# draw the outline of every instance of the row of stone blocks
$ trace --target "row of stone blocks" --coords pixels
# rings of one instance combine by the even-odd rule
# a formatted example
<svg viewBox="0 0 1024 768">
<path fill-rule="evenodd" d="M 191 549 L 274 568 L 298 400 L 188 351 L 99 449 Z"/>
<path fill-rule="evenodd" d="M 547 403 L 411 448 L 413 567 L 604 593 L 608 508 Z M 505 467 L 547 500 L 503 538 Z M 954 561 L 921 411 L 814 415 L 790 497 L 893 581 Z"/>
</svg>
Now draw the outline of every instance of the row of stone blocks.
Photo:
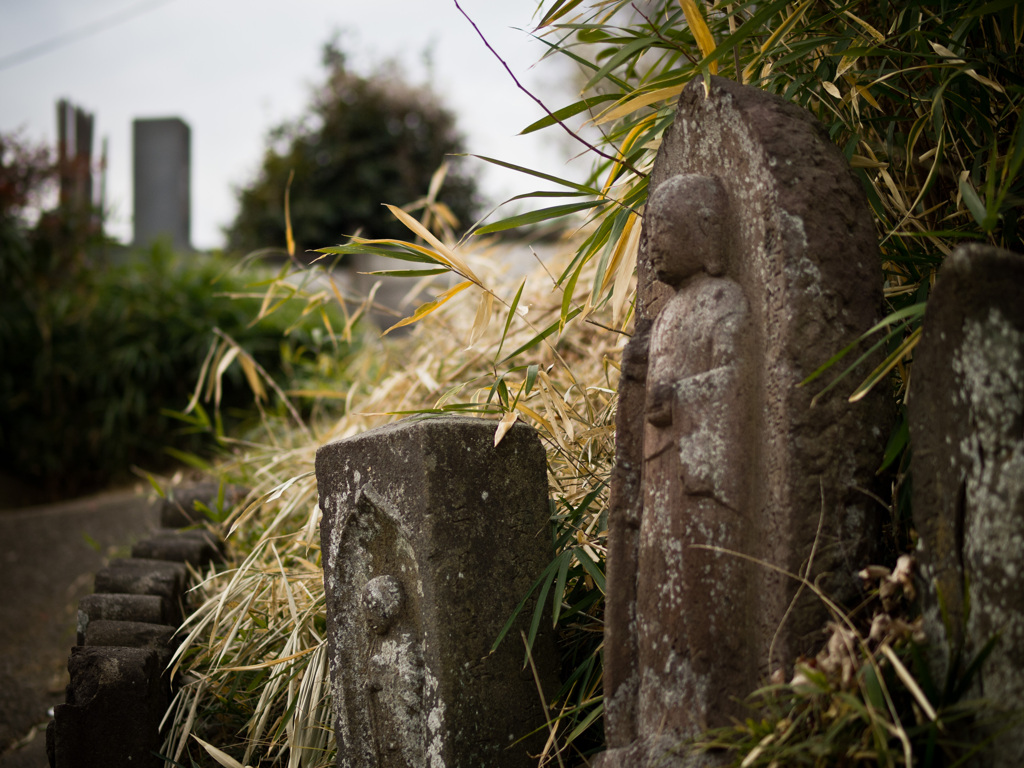
<svg viewBox="0 0 1024 768">
<path fill-rule="evenodd" d="M 134 545 L 129 558 L 115 559 L 95 575 L 95 592 L 79 601 L 77 645 L 71 649 L 66 702 L 56 706 L 47 730 L 47 753 L 51 768 L 114 768 L 121 766 L 161 766 L 159 727 L 171 697 L 173 684 L 168 667 L 176 645 L 175 633 L 184 619 L 190 566 L 202 567 L 222 558 L 221 543 L 208 529 L 192 528 L 196 500 L 207 502 L 216 497 L 217 487 L 204 484 L 178 494 L 175 501 L 165 501 L 161 511 L 161 528 L 149 538 Z"/>
</svg>

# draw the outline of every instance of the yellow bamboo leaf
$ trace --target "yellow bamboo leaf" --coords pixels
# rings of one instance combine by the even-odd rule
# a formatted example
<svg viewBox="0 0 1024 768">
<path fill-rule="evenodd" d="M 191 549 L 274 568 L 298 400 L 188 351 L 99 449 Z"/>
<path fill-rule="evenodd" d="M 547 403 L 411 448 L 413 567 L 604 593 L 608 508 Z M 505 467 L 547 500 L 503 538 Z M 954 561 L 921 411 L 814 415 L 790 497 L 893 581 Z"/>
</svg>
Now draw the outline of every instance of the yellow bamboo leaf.
<svg viewBox="0 0 1024 768">
<path fill-rule="evenodd" d="M 192 734 L 193 738 L 203 747 L 212 758 L 225 768 L 251 768 L 248 766 L 244 766 L 239 762 L 226 753 L 219 749 L 204 741 L 194 734 Z"/>
<path fill-rule="evenodd" d="M 640 133 L 648 129 L 650 125 L 657 116 L 652 114 L 642 120 L 630 130 L 617 152 L 618 159 L 612 164 L 601 194 L 607 194 L 623 167 L 623 160 L 631 147 Z"/>
<path fill-rule="evenodd" d="M 846 11 L 845 15 L 866 30 L 872 38 L 874 38 L 875 42 L 880 44 L 885 42 L 885 36 L 880 31 L 870 24 L 848 11 Z"/>
<path fill-rule="evenodd" d="M 695 0 L 678 0 L 687 20 L 689 26 L 705 58 L 712 54 L 716 47 L 714 39 L 708 26 L 696 5 Z M 718 70 L 717 62 L 711 62 L 709 69 L 712 74 L 717 74 Z"/>
<path fill-rule="evenodd" d="M 239 347 L 231 346 L 224 352 L 217 365 L 214 374 L 214 400 L 215 406 L 219 406 L 222 398 L 222 376 L 233 361 L 239 354 Z"/>
<path fill-rule="evenodd" d="M 517 419 L 519 415 L 513 410 L 503 415 L 497 427 L 494 437 L 494 446 L 497 447 L 503 438 L 511 428 Z"/>
<path fill-rule="evenodd" d="M 866 86 L 856 85 L 855 88 L 859 95 L 863 97 L 867 102 L 877 110 L 881 111 L 882 108 Z"/>
<path fill-rule="evenodd" d="M 489 324 L 492 316 L 493 295 L 485 290 L 481 295 L 474 321 L 471 330 L 467 349 L 471 349 L 474 345 L 482 336 Z"/>
<path fill-rule="evenodd" d="M 294 169 L 290 170 L 286 186 L 284 204 L 284 208 L 286 228 L 286 239 L 287 251 L 289 256 L 294 256 L 295 252 L 295 244 L 290 215 L 290 190 L 294 175 Z"/>
<path fill-rule="evenodd" d="M 668 87 L 645 93 L 613 106 L 604 111 L 595 118 L 594 125 L 601 125 L 622 118 L 650 105 L 679 96 L 683 90 L 685 83 L 674 86 Z"/>
<path fill-rule="evenodd" d="M 930 45 L 937 54 L 948 60 L 947 63 L 952 64 L 964 64 L 966 62 L 949 49 L 935 42 L 929 41 Z"/>
<path fill-rule="evenodd" d="M 516 410 L 517 410 L 533 419 L 545 429 L 551 435 L 553 432 L 550 422 L 528 406 L 518 401 L 515 405 Z"/>
<path fill-rule="evenodd" d="M 618 267 L 612 297 L 613 321 L 617 323 L 622 314 L 626 300 L 633 294 L 629 289 L 630 282 L 637 262 L 639 244 L 642 227 L 637 224 L 639 217 L 634 213 L 628 225 L 632 225 L 626 241 L 624 256 Z"/>
<path fill-rule="evenodd" d="M 479 280 L 464 262 L 418 221 L 403 210 L 395 206 L 385 204 L 389 211 L 413 232 L 431 245 L 435 251 L 433 257 L 446 264 L 474 282 L 480 284 Z"/>
<path fill-rule="evenodd" d="M 1004 88 L 996 82 L 988 78 L 977 73 L 973 68 L 966 69 L 964 73 L 977 81 L 1001 93 L 1005 93 Z"/>
<path fill-rule="evenodd" d="M 455 295 L 465 289 L 474 284 L 472 280 L 467 280 L 460 283 L 439 296 L 437 299 L 426 303 L 417 308 L 412 315 L 401 320 L 387 329 L 382 335 L 386 335 L 396 328 L 403 327 L 407 325 L 413 324 L 442 306 Z"/>
<path fill-rule="evenodd" d="M 888 163 L 860 155 L 855 154 L 851 156 L 849 164 L 851 168 L 879 169 L 888 168 Z"/>
<path fill-rule="evenodd" d="M 778 41 L 784 35 L 793 27 L 797 21 L 812 4 L 815 0 L 806 0 L 794 9 L 790 14 L 775 30 L 772 34 L 761 46 L 760 50 L 762 54 L 772 48 Z"/>
<path fill-rule="evenodd" d="M 246 354 L 242 354 L 239 359 L 243 372 L 256 400 L 260 402 L 266 399 L 266 391 L 262 381 L 259 376 L 252 358 Z"/>
<path fill-rule="evenodd" d="M 839 90 L 836 85 L 832 82 L 827 81 L 823 81 L 822 84 L 823 89 L 829 94 L 835 98 L 841 99 L 841 94 Z"/>
<path fill-rule="evenodd" d="M 837 68 L 836 77 L 840 77 L 855 66 L 859 57 L 853 56 L 843 56 Z"/>
</svg>

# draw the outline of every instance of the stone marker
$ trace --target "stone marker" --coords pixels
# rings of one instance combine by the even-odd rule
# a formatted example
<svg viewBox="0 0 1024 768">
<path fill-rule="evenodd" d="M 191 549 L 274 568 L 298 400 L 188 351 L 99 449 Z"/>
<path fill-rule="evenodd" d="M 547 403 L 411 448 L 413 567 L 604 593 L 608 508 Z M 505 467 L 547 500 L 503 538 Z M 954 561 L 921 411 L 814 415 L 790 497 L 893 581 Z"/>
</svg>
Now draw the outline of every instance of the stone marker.
<svg viewBox="0 0 1024 768">
<path fill-rule="evenodd" d="M 489 649 L 508 618 L 552 557 L 545 455 L 535 431 L 516 424 L 494 448 L 495 422 L 462 417 L 405 421 L 322 447 L 316 457 L 327 609 L 328 634 L 339 766 L 347 768 L 486 768 L 490 766 L 527 766 L 544 745 L 545 733 L 514 743 L 546 722 L 532 673 L 523 670 L 524 650 L 519 634 L 533 613 L 530 605 L 495 654 Z M 552 638 L 538 638 L 533 654 L 547 697 L 557 693 Z"/>
<path fill-rule="evenodd" d="M 176 251 L 190 251 L 190 149 L 191 137 L 189 125 L 177 117 L 133 120 L 134 206 L 134 245 L 141 248 L 149 246 L 156 239 L 166 237 Z"/>
<path fill-rule="evenodd" d="M 109 768 L 133 766 L 160 768 L 164 763 L 157 755 L 161 742 L 158 727 L 167 705 L 167 698 L 156 653 L 151 649 L 111 647 L 74 647 L 68 662 L 70 677 L 65 704 L 55 706 L 55 717 L 47 728 L 47 751 L 50 765 L 56 768 Z"/>
<path fill-rule="evenodd" d="M 994 707 L 993 722 L 986 723 L 996 740 L 984 764 L 1009 768 L 1024 765 L 1024 592 L 1019 585 L 1024 569 L 1024 256 L 981 245 L 962 246 L 945 260 L 930 296 L 921 340 L 916 350 L 908 403 L 912 443 L 913 517 L 920 539 L 919 563 L 925 592 L 922 603 L 934 680 L 945 680 L 951 652 L 962 645 L 966 664 L 997 634 L 999 641 L 980 671 L 970 697 L 983 697 Z M 948 616 L 950 634 L 944 629 L 942 607 Z"/>
<path fill-rule="evenodd" d="M 624 353 L 617 425 L 617 456 L 611 488 L 605 644 L 605 717 L 608 751 L 599 758 L 600 766 L 713 765 L 715 757 L 692 755 L 682 745 L 701 731 L 748 715 L 740 702 L 778 669 L 789 670 L 798 653 L 814 655 L 828 615 L 819 599 L 773 567 L 794 574 L 808 575 L 840 603 L 858 597 L 857 570 L 869 562 L 880 530 L 880 510 L 867 494 L 891 426 L 885 395 L 878 392 L 853 407 L 845 401 L 850 388 L 809 403 L 822 384 L 798 389 L 799 383 L 882 316 L 881 273 L 871 216 L 857 180 L 809 113 L 761 91 L 715 77 L 706 97 L 702 80 L 687 85 L 653 168 L 640 248 L 636 330 Z"/>
</svg>

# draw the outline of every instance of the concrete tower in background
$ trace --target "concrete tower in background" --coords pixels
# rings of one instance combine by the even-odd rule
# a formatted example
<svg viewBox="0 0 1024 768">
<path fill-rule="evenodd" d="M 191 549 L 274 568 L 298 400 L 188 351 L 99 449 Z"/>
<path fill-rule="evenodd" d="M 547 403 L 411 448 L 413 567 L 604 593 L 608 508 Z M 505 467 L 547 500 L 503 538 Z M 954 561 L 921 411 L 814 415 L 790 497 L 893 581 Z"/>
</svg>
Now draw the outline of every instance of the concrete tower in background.
<svg viewBox="0 0 1024 768">
<path fill-rule="evenodd" d="M 191 250 L 190 237 L 190 127 L 180 118 L 136 119 L 133 123 L 134 207 L 134 246 L 143 247 L 162 237 L 169 237 L 174 250 Z"/>
</svg>

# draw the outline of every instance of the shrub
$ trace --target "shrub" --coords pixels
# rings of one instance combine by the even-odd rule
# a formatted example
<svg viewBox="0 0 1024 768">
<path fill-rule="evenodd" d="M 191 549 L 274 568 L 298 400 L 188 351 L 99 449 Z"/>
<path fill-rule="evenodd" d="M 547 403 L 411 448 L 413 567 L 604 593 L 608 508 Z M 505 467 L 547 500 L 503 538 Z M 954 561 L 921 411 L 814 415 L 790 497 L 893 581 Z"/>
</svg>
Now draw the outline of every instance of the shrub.
<svg viewBox="0 0 1024 768">
<path fill-rule="evenodd" d="M 128 255 L 123 264 L 106 268 L 81 269 L 63 279 L 33 272 L 24 247 L 18 260 L 13 244 L 4 254 L 5 266 L 14 278 L 4 286 L 0 319 L 0 350 L 4 363 L 0 378 L 0 462 L 27 482 L 44 485 L 52 495 L 65 495 L 93 489 L 124 476 L 132 465 L 167 466 L 166 446 L 189 452 L 212 447 L 209 437 L 187 429 L 169 413 L 186 407 L 216 329 L 234 340 L 275 377 L 281 378 L 284 360 L 293 367 L 314 355 L 320 347 L 317 315 L 302 319 L 283 342 L 282 335 L 298 321 L 301 308 L 284 309 L 251 326 L 261 307 L 260 298 L 231 298 L 223 294 L 244 294 L 260 273 L 229 273 L 225 259 L 196 253 L 180 257 L 161 244 L 144 253 Z M 252 397 L 246 372 L 235 367 L 222 378 L 221 401 L 229 417 L 235 407 L 252 410 Z M 236 423 L 245 418 L 243 413 L 234 413 Z"/>
</svg>

